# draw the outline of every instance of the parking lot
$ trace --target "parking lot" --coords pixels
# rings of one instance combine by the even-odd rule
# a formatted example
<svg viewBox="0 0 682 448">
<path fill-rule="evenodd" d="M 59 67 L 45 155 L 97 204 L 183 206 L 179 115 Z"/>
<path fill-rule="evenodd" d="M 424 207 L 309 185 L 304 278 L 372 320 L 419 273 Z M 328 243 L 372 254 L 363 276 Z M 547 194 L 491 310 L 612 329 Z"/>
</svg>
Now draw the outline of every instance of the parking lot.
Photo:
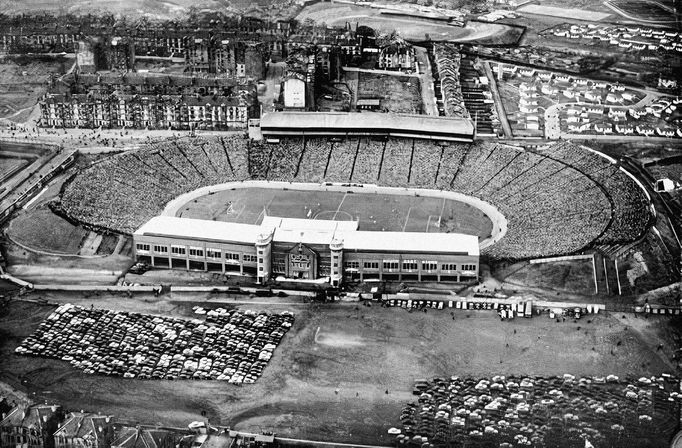
<svg viewBox="0 0 682 448">
<path fill-rule="evenodd" d="M 60 359 L 32 356 L 17 356 L 13 352 L 22 341 L 32 334 L 54 309 L 17 301 L 0 312 L 0 379 L 38 398 L 58 401 L 68 408 L 92 410 L 142 422 L 161 422 L 178 427 L 202 418 L 202 410 L 213 423 L 251 432 L 270 430 L 283 436 L 390 446 L 395 439 L 386 430 L 400 425 L 401 408 L 415 399 L 411 392 L 416 378 L 448 377 L 453 374 L 477 378 L 496 375 L 619 375 L 649 376 L 672 370 L 655 346 L 671 318 L 650 316 L 648 320 L 602 315 L 561 323 L 545 318 L 517 319 L 502 322 L 493 310 L 445 310 L 411 311 L 398 308 L 366 307 L 354 303 L 306 304 L 295 307 L 296 319 L 255 384 L 230 384 L 225 381 L 195 380 L 148 380 L 111 375 L 90 375 Z M 212 308 L 195 295 L 191 304 L 162 297 L 124 298 L 91 297 L 79 300 L 88 311 L 92 302 L 136 312 L 160 314 L 192 323 L 194 305 Z M 229 299 L 215 307 L 283 312 L 293 307 L 275 303 L 238 305 Z"/>
<path fill-rule="evenodd" d="M 293 323 L 293 313 L 270 314 L 262 312 L 226 310 L 222 308 L 208 312 L 205 320 L 162 317 L 145 314 L 86 308 L 66 304 L 59 307 L 15 350 L 16 354 L 52 357 L 66 361 L 88 374 L 121 375 L 125 378 L 152 379 L 210 379 L 227 381 L 234 384 L 253 383 L 258 379 L 277 346 Z"/>
<path fill-rule="evenodd" d="M 437 444 L 455 442 L 488 446 L 555 446 L 556 440 L 564 440 L 559 446 L 588 446 L 585 439 L 596 446 L 665 446 L 678 427 L 675 417 L 682 396 L 679 392 L 679 380 L 671 376 L 633 379 L 629 381 L 612 375 L 579 378 L 569 373 L 551 377 L 495 376 L 488 378 L 462 378 L 454 375 L 449 379 L 417 380 L 413 393 L 418 396 L 417 402 L 408 403 L 401 413 L 401 433 L 396 438 L 399 444 L 425 440 Z"/>
</svg>

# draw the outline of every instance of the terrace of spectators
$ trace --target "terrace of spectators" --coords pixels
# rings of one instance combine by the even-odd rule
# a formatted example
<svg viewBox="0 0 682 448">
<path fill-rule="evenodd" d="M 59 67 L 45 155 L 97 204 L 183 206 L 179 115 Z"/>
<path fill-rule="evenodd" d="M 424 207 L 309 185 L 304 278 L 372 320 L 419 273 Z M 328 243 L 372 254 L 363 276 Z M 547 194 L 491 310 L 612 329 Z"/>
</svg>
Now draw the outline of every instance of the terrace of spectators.
<svg viewBox="0 0 682 448">
<path fill-rule="evenodd" d="M 648 200 L 637 184 L 617 167 L 592 152 L 568 142 L 557 144 L 543 151 L 528 151 L 521 148 L 499 144 L 481 143 L 473 144 L 434 142 L 418 139 L 387 139 L 357 138 L 339 139 L 305 138 L 284 139 L 279 143 L 255 143 L 243 138 L 202 138 L 154 142 L 146 148 L 121 154 L 92 165 L 81 172 L 65 189 L 61 206 L 70 216 L 86 223 L 126 233 L 130 233 L 160 211 L 174 197 L 200 187 L 243 179 L 313 182 L 350 182 L 443 189 L 474 196 L 497 207 L 508 219 L 508 232 L 502 240 L 485 250 L 484 254 L 497 258 L 527 258 L 578 252 L 593 243 L 623 243 L 638 238 L 646 229 L 649 221 Z"/>
</svg>

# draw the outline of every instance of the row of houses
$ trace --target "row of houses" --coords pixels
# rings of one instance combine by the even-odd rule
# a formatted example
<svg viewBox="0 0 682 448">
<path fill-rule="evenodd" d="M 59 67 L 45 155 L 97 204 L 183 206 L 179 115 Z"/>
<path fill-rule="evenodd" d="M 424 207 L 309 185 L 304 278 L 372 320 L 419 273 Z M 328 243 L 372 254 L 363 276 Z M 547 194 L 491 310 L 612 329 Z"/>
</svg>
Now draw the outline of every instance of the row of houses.
<svg viewBox="0 0 682 448">
<path fill-rule="evenodd" d="M 183 20 L 150 21 L 144 18 L 136 21 L 130 21 L 110 15 L 60 15 L 57 21 L 54 16 L 45 14 L 17 15 L 12 16 L 0 14 L 0 52 L 9 53 L 43 53 L 74 52 L 77 42 L 88 36 L 112 39 L 117 38 L 129 38 L 136 48 L 136 54 L 164 57 L 174 54 L 182 54 L 186 45 L 191 44 L 190 37 L 216 40 L 241 37 L 244 41 L 253 40 L 260 41 L 265 36 L 273 36 L 269 40 L 286 39 L 297 27 L 297 22 L 288 20 L 269 21 L 253 17 L 229 16 L 218 13 L 200 15 Z"/>
<path fill-rule="evenodd" d="M 579 25 L 569 25 L 565 24 L 549 30 L 552 35 L 568 39 L 585 39 L 600 42 L 627 50 L 634 50 L 639 51 L 646 50 L 655 51 L 660 50 L 670 52 L 682 53 L 682 37 L 678 31 L 636 26 L 600 26 L 595 24 Z"/>
<path fill-rule="evenodd" d="M 188 429 L 174 429 L 135 425 L 118 420 L 114 416 L 80 412 L 66 412 L 58 405 L 31 405 L 22 403 L 0 415 L 0 448 L 187 448 L 268 448 L 275 445 L 274 435 L 251 434 L 209 427 L 205 422 L 195 422 L 189 425 Z"/>
<path fill-rule="evenodd" d="M 74 95 L 48 95 L 40 102 L 42 126 L 66 128 L 120 128 L 189 130 L 194 129 L 225 130 L 246 128 L 249 118 L 256 118 L 256 114 L 245 99 L 208 96 L 164 95 L 157 96 L 145 95 L 111 95 L 107 97 L 96 97 L 80 94 Z"/>
<path fill-rule="evenodd" d="M 39 101 L 41 112 L 41 126 L 50 127 L 168 129 L 184 130 L 193 129 L 226 130 L 246 127 L 249 119 L 259 116 L 256 87 L 253 82 L 237 83 L 229 79 L 172 75 L 156 76 L 131 73 L 123 75 L 111 74 L 81 74 L 69 75 L 51 83 L 50 89 Z"/>
</svg>

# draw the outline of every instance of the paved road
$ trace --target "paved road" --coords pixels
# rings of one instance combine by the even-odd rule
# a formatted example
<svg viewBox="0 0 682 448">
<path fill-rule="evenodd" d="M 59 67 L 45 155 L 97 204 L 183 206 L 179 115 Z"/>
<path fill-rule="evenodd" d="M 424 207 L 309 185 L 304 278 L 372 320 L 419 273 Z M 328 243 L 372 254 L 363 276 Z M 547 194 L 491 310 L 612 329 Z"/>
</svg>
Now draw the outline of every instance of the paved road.
<svg viewBox="0 0 682 448">
<path fill-rule="evenodd" d="M 417 61 L 418 61 L 420 70 L 419 75 L 421 86 L 421 92 L 425 115 L 438 116 L 439 114 L 437 107 L 434 86 L 434 80 L 432 74 L 432 69 L 426 49 L 422 47 L 417 46 L 415 47 Z"/>
<path fill-rule="evenodd" d="M 668 141 L 672 138 L 661 137 L 627 136 L 618 134 L 612 135 L 591 134 L 587 133 L 583 134 L 572 134 L 561 130 L 560 125 L 560 117 L 561 110 L 569 106 L 581 107 L 594 106 L 597 104 L 591 103 L 561 103 L 550 106 L 546 109 L 544 114 L 545 122 L 545 138 L 552 140 L 561 138 L 566 139 L 587 139 L 585 138 L 600 140 L 620 140 L 637 141 L 634 139 L 641 139 L 641 141 Z M 642 108 L 651 103 L 663 95 L 644 89 L 630 88 L 645 94 L 645 96 L 635 104 L 625 106 L 615 105 L 608 105 L 602 104 L 602 106 L 614 109 Z"/>
<path fill-rule="evenodd" d="M 488 61 L 484 61 L 483 66 L 490 85 L 497 112 L 498 118 L 499 119 L 506 138 L 513 138 L 512 130 L 507 118 L 506 112 L 498 89 L 497 82 Z"/>
<path fill-rule="evenodd" d="M 287 63 L 281 62 L 279 63 L 271 63 L 269 64 L 265 81 L 265 91 L 259 94 L 259 102 L 262 108 L 262 112 L 265 113 L 274 111 L 274 101 L 279 98 L 281 86 L 280 83 Z"/>
</svg>

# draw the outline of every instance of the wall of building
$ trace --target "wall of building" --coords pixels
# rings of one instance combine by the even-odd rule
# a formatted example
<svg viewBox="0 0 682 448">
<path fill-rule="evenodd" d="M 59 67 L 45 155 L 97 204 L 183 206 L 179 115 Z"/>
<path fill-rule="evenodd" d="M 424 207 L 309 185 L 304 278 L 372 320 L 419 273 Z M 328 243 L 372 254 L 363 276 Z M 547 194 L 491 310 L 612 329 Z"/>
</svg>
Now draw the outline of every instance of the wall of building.
<svg viewBox="0 0 682 448">
<path fill-rule="evenodd" d="M 397 247 L 395 253 L 382 252 L 343 251 L 343 269 L 344 281 L 353 280 L 364 280 L 373 279 L 406 281 L 463 281 L 476 279 L 478 275 L 479 256 L 420 253 L 400 253 Z"/>
<path fill-rule="evenodd" d="M 255 244 L 234 243 L 214 241 L 203 241 L 155 236 L 148 236 L 134 235 L 135 250 L 136 258 L 154 267 L 217 272 L 245 275 L 256 275 L 257 260 Z"/>
</svg>

